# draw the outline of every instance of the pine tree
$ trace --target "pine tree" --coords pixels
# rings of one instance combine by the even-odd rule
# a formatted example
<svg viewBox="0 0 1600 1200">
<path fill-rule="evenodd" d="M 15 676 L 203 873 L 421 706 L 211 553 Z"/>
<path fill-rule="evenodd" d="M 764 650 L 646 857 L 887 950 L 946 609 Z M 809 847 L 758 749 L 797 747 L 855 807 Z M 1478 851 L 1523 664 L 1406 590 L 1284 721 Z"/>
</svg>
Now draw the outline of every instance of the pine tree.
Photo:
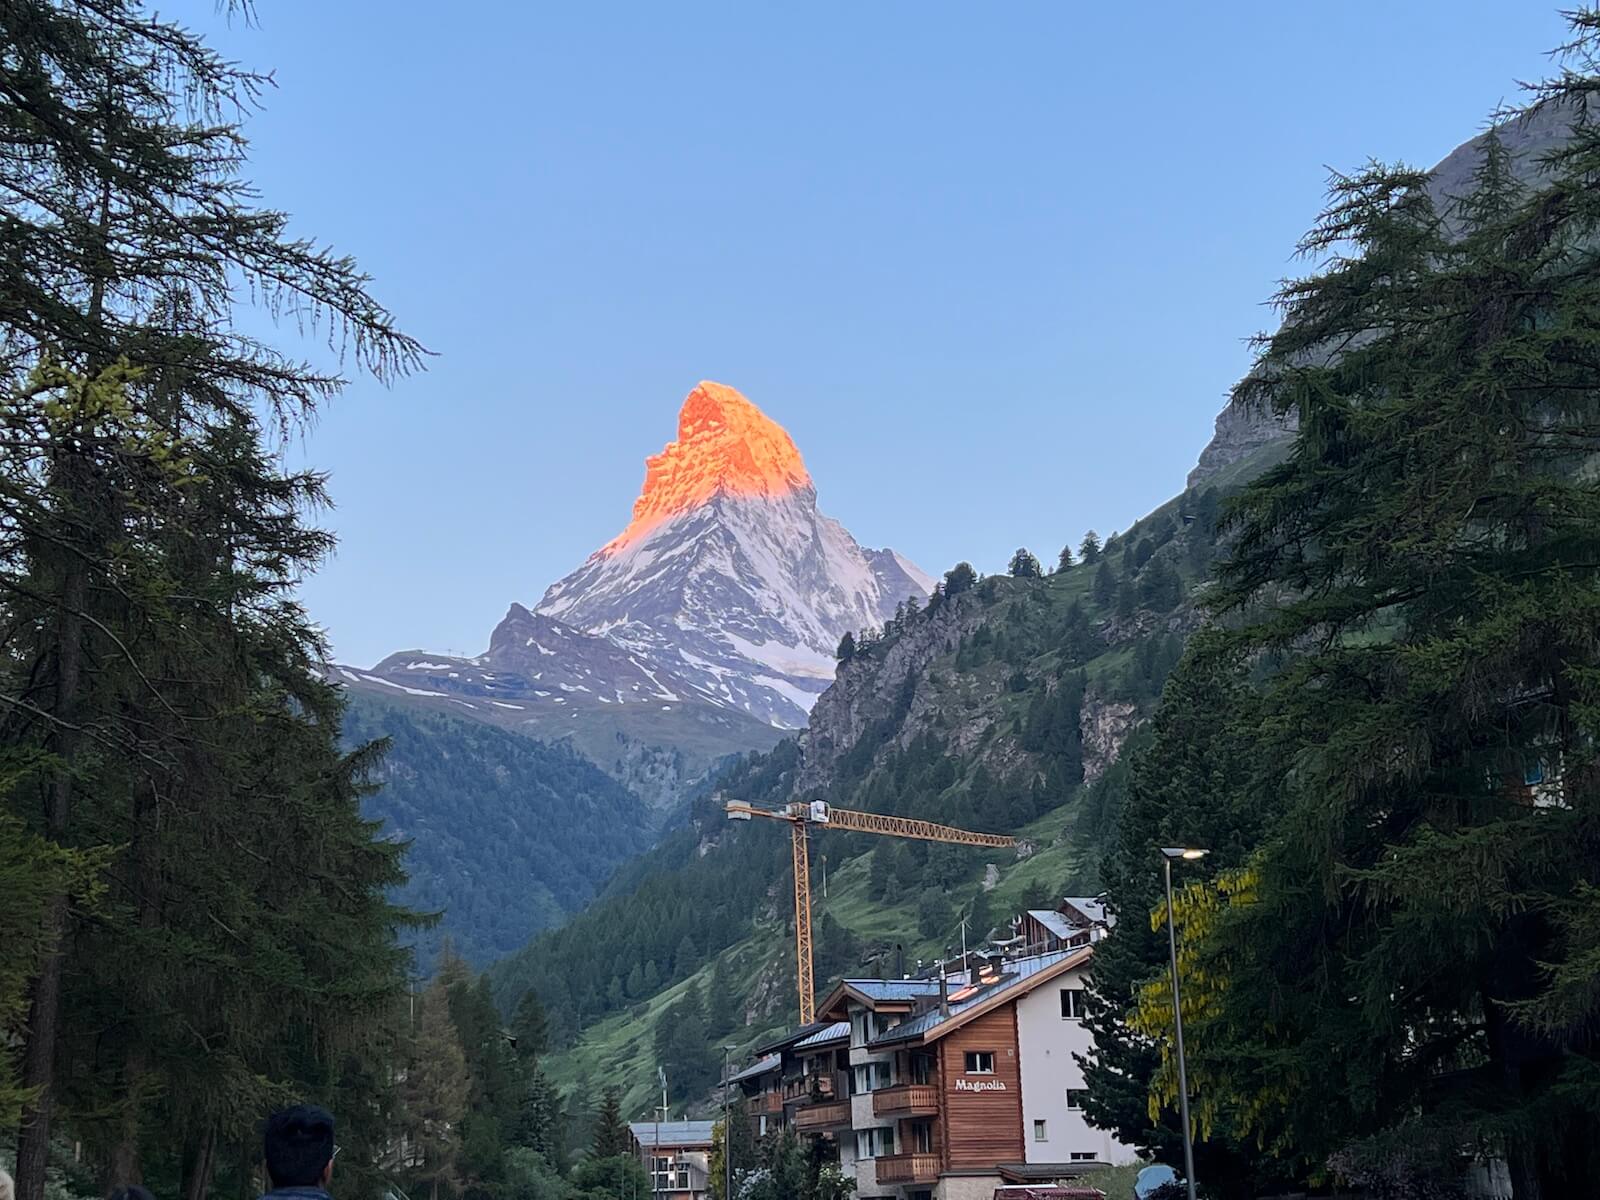
<svg viewBox="0 0 1600 1200">
<path fill-rule="evenodd" d="M 1064 545 L 1061 550 L 1059 555 L 1056 569 L 1057 573 L 1065 572 L 1071 569 L 1075 561 L 1071 545 Z"/>
<path fill-rule="evenodd" d="M 882 900 L 891 896 L 893 892 L 893 870 L 891 849 L 886 846 L 878 846 L 871 853 L 868 887 L 868 894 L 873 899 Z"/>
<path fill-rule="evenodd" d="M 517 1005 L 511 1024 L 511 1031 L 517 1042 L 516 1049 L 519 1056 L 526 1060 L 538 1059 L 549 1047 L 549 1023 L 545 1009 L 536 991 L 530 987 L 524 991 Z"/>
<path fill-rule="evenodd" d="M 415 1027 L 408 1041 L 404 1077 L 400 1085 L 398 1124 L 409 1155 L 418 1160 L 417 1178 L 428 1185 L 435 1200 L 441 1186 L 455 1190 L 461 1146 L 461 1124 L 467 1113 L 471 1082 L 463 1049 L 451 1018 L 448 994 L 442 982 L 436 980 L 418 1001 Z"/>
<path fill-rule="evenodd" d="M 962 561 L 945 574 L 943 592 L 944 596 L 949 597 L 970 590 L 978 581 L 977 573 L 969 563 Z"/>
<path fill-rule="evenodd" d="M 592 1158 L 607 1159 L 629 1154 L 631 1150 L 631 1136 L 621 1111 L 621 1093 L 619 1088 L 613 1086 L 605 1089 L 602 1095 L 601 1103 L 594 1116 L 590 1151 Z"/>
<path fill-rule="evenodd" d="M 8 648 L 4 671 L 7 808 L 47 843 L 40 861 L 101 847 L 94 884 L 117 899 L 87 923 L 70 900 L 82 877 L 49 872 L 38 929 L 51 952 L 25 961 L 32 1001 L 19 1081 L 28 1089 L 16 1154 L 19 1197 L 40 1200 L 57 1101 L 94 1115 L 75 1129 L 112 1184 L 138 1181 L 147 1152 L 162 1154 L 189 1196 L 204 1196 L 215 1162 L 238 1162 L 270 1097 L 317 1087 L 330 1095 L 367 1079 L 375 1103 L 382 1087 L 367 1058 L 403 969 L 390 934 L 405 918 L 382 898 L 400 879 L 397 847 L 379 845 L 358 810 L 373 752 L 346 756 L 337 744 L 341 698 L 317 673 L 325 648 L 291 598 L 294 583 L 331 545 L 301 517 L 323 497 L 320 476 L 286 471 L 266 446 L 261 421 L 291 430 L 341 383 L 238 332 L 247 298 L 350 335 L 355 362 L 388 379 L 418 363 L 418 346 L 395 331 L 352 262 L 286 236 L 282 214 L 253 209 L 232 114 L 248 111 L 261 81 L 133 3 L 21 0 L 1 10 L 0 181 L 11 253 L 0 257 L 0 339 L 6 344 L 3 569 Z M 276 989 L 278 1004 L 263 1011 L 261 992 Z"/>
<path fill-rule="evenodd" d="M 1101 560 L 1101 542 L 1096 532 L 1091 529 L 1084 536 L 1079 548 L 1079 557 L 1083 564 L 1091 565 Z"/>
<path fill-rule="evenodd" d="M 1119 582 L 1116 594 L 1115 611 L 1117 616 L 1123 620 L 1132 617 L 1138 607 L 1136 595 L 1132 580 L 1125 575 Z"/>
<path fill-rule="evenodd" d="M 735 992 L 735 980 L 728 956 L 724 955 L 717 960 L 707 990 L 707 1021 L 709 1030 L 715 1035 L 720 1036 L 733 1030 L 741 1023 L 738 998 Z"/>
<path fill-rule="evenodd" d="M 1043 573 L 1038 559 L 1029 551 L 1025 548 L 1018 548 L 1013 555 L 1008 566 L 1009 575 L 1020 578 L 1040 578 Z"/>
<path fill-rule="evenodd" d="M 511 1140 L 513 1144 L 539 1152 L 556 1171 L 564 1170 L 566 1155 L 566 1119 L 559 1094 L 536 1063 L 526 1077 Z"/>
<path fill-rule="evenodd" d="M 1328 266 L 1284 291 L 1285 322 L 1240 390 L 1240 401 L 1301 416 L 1293 454 L 1246 489 L 1235 512 L 1218 600 L 1234 629 L 1227 650 L 1243 662 L 1295 653 L 1264 681 L 1265 720 L 1251 752 L 1259 787 L 1284 807 L 1255 858 L 1217 893 L 1186 893 L 1182 919 L 1199 981 L 1191 1080 L 1204 1110 L 1239 1112 L 1282 1161 L 1309 1175 L 1334 1158 L 1356 1170 L 1403 1155 L 1428 1180 L 1459 1178 L 1470 1145 L 1504 1155 L 1516 1197 L 1580 1194 L 1600 1172 L 1600 1144 L 1587 1134 L 1600 1103 L 1600 1051 L 1588 1033 L 1600 1020 L 1595 931 L 1600 928 L 1600 836 L 1592 819 L 1600 694 L 1600 496 L 1589 474 L 1600 450 L 1600 263 L 1593 250 L 1598 214 L 1590 180 L 1600 165 L 1600 129 L 1582 121 L 1553 155 L 1540 194 L 1522 196 L 1497 138 L 1488 138 L 1474 194 L 1441 215 L 1419 172 L 1376 168 L 1336 181 L 1333 201 L 1306 246 Z M 1600 14 L 1577 13 L 1572 69 L 1542 93 L 1553 104 L 1579 103 L 1600 81 Z M 1327 1088 L 1329 1062 L 1356 1086 Z"/>
<path fill-rule="evenodd" d="M 1117 590 L 1117 581 L 1116 576 L 1108 562 L 1101 560 L 1092 581 L 1092 595 L 1095 602 L 1103 608 L 1109 608 L 1115 599 Z"/>
</svg>

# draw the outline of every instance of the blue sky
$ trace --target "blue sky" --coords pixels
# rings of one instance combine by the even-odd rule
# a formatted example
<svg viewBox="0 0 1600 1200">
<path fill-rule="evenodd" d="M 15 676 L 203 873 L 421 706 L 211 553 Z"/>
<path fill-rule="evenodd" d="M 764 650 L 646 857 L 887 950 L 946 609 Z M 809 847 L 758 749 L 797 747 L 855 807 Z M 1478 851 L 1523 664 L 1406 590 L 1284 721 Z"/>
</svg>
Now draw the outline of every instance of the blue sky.
<svg viewBox="0 0 1600 1200">
<path fill-rule="evenodd" d="M 529 602 L 625 525 L 647 455 L 671 438 L 680 399 L 702 377 L 735 385 L 794 434 L 825 508 L 868 545 L 891 545 L 936 573 L 963 557 L 992 572 L 1022 543 L 1048 559 L 1092 525 L 1107 534 L 1179 492 L 1229 387 L 1248 365 L 1247 337 L 1272 321 L 1265 304 L 1322 201 L 1328 167 L 1353 168 L 1369 157 L 1430 165 L 1479 129 L 1489 110 L 1543 72 L 1564 28 L 1553 6 L 1470 2 L 1117 4 L 427 4 L 410 0 L 261 0 L 256 27 L 225 23 L 207 0 L 165 10 L 211 35 L 228 56 L 275 72 L 278 88 L 248 125 L 256 184 L 304 232 L 356 256 L 405 326 L 437 353 L 427 373 L 389 389 L 358 379 L 290 452 L 331 472 L 340 551 L 303 589 L 343 661 L 365 664 L 401 647 L 478 653 L 510 600 Z"/>
</svg>

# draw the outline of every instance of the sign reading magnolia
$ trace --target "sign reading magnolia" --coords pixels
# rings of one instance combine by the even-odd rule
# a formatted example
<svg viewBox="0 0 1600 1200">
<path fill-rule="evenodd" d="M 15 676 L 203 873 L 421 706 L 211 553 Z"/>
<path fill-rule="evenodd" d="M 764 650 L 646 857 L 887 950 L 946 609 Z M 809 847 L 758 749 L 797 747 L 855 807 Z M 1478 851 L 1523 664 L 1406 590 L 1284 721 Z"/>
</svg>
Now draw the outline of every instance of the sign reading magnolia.
<svg viewBox="0 0 1600 1200">
<path fill-rule="evenodd" d="M 1003 1092 L 1007 1090 L 1006 1085 L 1003 1081 L 994 1079 L 984 1079 L 976 1080 L 964 1078 L 957 1078 L 954 1082 L 954 1090 L 969 1092 Z"/>
</svg>

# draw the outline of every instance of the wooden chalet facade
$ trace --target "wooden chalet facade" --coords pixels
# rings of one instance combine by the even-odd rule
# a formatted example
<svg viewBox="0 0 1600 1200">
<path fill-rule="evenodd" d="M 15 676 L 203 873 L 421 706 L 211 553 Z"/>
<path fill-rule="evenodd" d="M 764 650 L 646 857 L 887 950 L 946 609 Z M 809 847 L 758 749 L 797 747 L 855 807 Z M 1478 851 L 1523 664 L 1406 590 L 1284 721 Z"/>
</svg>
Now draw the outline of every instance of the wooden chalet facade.
<svg viewBox="0 0 1600 1200">
<path fill-rule="evenodd" d="M 997 956 L 950 980 L 848 981 L 837 986 L 818 1008 L 822 1018 L 849 1022 L 851 1139 L 835 1132 L 841 1167 L 853 1172 L 861 1200 L 990 1200 L 996 1188 L 1026 1179 L 1070 1178 L 1133 1155 L 1071 1113 L 1073 1095 L 1081 1096 L 1081 1072 L 1071 1055 L 1090 1049 L 1082 1024 L 1081 976 L 1092 955 L 1092 944 L 1008 961 Z"/>
</svg>

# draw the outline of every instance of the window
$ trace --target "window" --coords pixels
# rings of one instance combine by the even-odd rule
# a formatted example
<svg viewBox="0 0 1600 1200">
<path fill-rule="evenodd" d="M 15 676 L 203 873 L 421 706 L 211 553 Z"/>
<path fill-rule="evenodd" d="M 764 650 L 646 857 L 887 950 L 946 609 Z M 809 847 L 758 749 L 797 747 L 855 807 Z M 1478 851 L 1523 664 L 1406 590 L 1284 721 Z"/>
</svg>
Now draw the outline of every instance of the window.
<svg viewBox="0 0 1600 1200">
<path fill-rule="evenodd" d="M 919 1054 L 910 1056 L 908 1060 L 909 1072 L 909 1082 L 919 1084 L 927 1084 L 932 1082 L 933 1076 L 933 1059 L 926 1055 Z"/>
<path fill-rule="evenodd" d="M 852 1038 L 852 1045 L 859 1046 L 865 1045 L 869 1039 L 867 1022 L 869 1014 L 859 1011 L 851 1014 Z"/>
<path fill-rule="evenodd" d="M 1061 1015 L 1063 1020 L 1082 1020 L 1088 1013 L 1087 996 L 1083 988 L 1068 988 L 1060 990 Z"/>
<path fill-rule="evenodd" d="M 1069 1157 L 1071 1161 L 1096 1161 L 1096 1155 L 1092 1152 L 1072 1152 Z"/>
<path fill-rule="evenodd" d="M 1084 1108 L 1087 1095 L 1087 1089 L 1075 1088 L 1070 1088 L 1066 1090 L 1067 1109 L 1078 1112 Z"/>
<path fill-rule="evenodd" d="M 873 1158 L 894 1154 L 894 1128 L 874 1128 L 859 1131 L 856 1134 L 856 1151 L 858 1159 Z"/>
<path fill-rule="evenodd" d="M 1047 1141 L 1047 1124 L 1045 1120 L 1035 1120 L 1033 1123 L 1033 1136 L 1035 1142 L 1043 1142 Z"/>
<path fill-rule="evenodd" d="M 866 1094 L 892 1085 L 892 1064 L 885 1062 L 876 1062 L 855 1066 L 853 1074 L 853 1094 L 857 1095 Z"/>
<path fill-rule="evenodd" d="M 965 1055 L 965 1072 L 969 1074 L 993 1074 L 995 1069 L 994 1056 L 994 1051 L 967 1051 Z"/>
</svg>

